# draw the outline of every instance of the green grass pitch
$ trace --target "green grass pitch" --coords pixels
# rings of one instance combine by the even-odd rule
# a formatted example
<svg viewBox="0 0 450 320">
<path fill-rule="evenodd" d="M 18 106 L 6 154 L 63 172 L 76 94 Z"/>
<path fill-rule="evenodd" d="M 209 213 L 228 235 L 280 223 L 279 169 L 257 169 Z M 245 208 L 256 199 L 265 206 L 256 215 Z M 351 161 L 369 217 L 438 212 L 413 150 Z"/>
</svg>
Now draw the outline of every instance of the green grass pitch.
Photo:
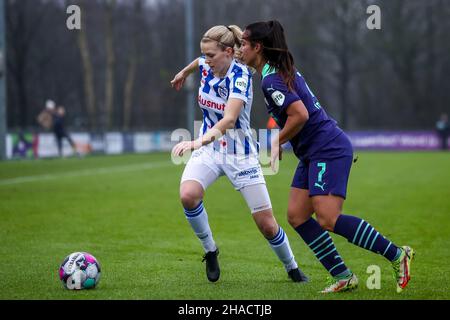
<svg viewBox="0 0 450 320">
<path fill-rule="evenodd" d="M 28 161 L 10 161 L 0 163 L 0 299 L 265 299 L 450 299 L 450 153 L 392 153 L 358 152 L 359 160 L 352 169 L 344 212 L 364 218 L 396 244 L 413 246 L 417 253 L 412 268 L 412 282 L 402 294 L 396 293 L 390 265 L 384 258 L 355 246 L 336 235 L 331 235 L 345 262 L 359 276 L 360 286 L 355 292 L 324 296 L 318 293 L 326 284 L 327 273 L 286 220 L 287 202 L 291 179 L 297 162 L 292 154 L 285 154 L 279 174 L 266 177 L 275 215 L 287 234 L 298 262 L 311 281 L 307 284 L 292 283 L 266 241 L 256 228 L 244 200 L 224 176 L 208 189 L 204 200 L 216 241 L 220 248 L 221 279 L 216 283 L 209 283 L 206 278 L 200 244 L 188 225 L 178 198 L 179 181 L 184 167 L 171 164 L 169 154 L 164 153 Z M 102 265 L 102 279 L 95 290 L 71 291 L 63 289 L 58 277 L 58 268 L 65 256 L 74 251 L 86 251 L 95 255 Z M 381 273 L 381 289 L 370 289 L 365 285 L 370 276 L 366 269 L 372 265 L 380 266 Z"/>
</svg>

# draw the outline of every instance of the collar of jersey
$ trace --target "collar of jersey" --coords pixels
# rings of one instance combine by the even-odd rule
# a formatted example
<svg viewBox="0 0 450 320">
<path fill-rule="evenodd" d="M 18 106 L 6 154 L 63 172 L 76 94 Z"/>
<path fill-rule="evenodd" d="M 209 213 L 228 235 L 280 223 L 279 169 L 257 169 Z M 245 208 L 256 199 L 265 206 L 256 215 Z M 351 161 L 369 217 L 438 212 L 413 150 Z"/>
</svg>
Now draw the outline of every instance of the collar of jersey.
<svg viewBox="0 0 450 320">
<path fill-rule="evenodd" d="M 270 66 L 268 63 L 266 63 L 263 68 L 262 71 L 262 78 L 264 78 L 269 75 L 277 72 L 275 68 L 275 67 Z"/>
</svg>

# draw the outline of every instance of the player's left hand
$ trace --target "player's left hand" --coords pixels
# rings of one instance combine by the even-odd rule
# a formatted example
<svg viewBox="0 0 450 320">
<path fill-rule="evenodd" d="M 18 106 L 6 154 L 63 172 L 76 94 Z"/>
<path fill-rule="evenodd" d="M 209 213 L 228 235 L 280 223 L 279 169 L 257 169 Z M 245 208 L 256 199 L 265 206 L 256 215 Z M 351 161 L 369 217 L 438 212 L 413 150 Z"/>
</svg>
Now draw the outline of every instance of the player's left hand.
<svg viewBox="0 0 450 320">
<path fill-rule="evenodd" d="M 172 153 L 175 156 L 183 156 L 184 153 L 188 150 L 190 151 L 198 149 L 202 146 L 201 142 L 199 140 L 195 140 L 193 141 L 183 141 L 174 146 Z"/>
<path fill-rule="evenodd" d="M 176 91 L 179 91 L 183 86 L 185 82 L 186 78 L 185 74 L 184 75 L 183 71 L 182 71 L 175 75 L 174 79 L 170 80 L 172 81 L 170 82 L 172 87 L 175 88 Z"/>
</svg>

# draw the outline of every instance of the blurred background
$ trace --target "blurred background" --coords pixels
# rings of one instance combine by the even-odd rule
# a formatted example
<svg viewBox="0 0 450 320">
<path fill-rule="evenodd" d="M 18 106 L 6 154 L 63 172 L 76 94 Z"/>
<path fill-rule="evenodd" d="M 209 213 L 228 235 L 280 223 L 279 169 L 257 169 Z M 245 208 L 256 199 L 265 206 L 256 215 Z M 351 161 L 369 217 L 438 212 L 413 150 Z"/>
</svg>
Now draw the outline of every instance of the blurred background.
<svg viewBox="0 0 450 320">
<path fill-rule="evenodd" d="M 197 74 L 191 91 L 176 92 L 170 86 L 170 80 L 191 59 L 200 55 L 199 42 L 203 33 L 212 26 L 236 24 L 243 28 L 254 21 L 277 19 L 283 24 L 296 64 L 325 109 L 351 136 L 356 148 L 413 149 L 438 149 L 442 147 L 440 132 L 448 131 L 448 121 L 442 120 L 450 109 L 450 1 L 444 0 L 331 0 L 85 0 L 3 0 L 5 58 L 2 77 L 5 87 L 5 97 L 0 104 L 5 104 L 6 157 L 43 157 L 57 155 L 52 131 L 39 125 L 37 119 L 49 99 L 66 108 L 65 126 L 77 144 L 84 145 L 83 152 L 145 152 L 155 150 L 171 150 L 170 132 L 177 128 L 188 128 L 193 117 L 200 121 L 201 115 L 195 101 L 198 78 Z M 268 118 L 259 88 L 259 77 L 254 77 L 253 129 L 265 128 Z M 366 9 L 371 5 L 378 5 L 381 11 L 381 29 L 370 30 L 366 23 L 370 16 Z M 81 8 L 81 30 L 68 30 L 67 21 L 72 14 L 66 11 L 71 4 Z M 65 140 L 65 153 L 70 155 L 72 151 Z"/>
</svg>

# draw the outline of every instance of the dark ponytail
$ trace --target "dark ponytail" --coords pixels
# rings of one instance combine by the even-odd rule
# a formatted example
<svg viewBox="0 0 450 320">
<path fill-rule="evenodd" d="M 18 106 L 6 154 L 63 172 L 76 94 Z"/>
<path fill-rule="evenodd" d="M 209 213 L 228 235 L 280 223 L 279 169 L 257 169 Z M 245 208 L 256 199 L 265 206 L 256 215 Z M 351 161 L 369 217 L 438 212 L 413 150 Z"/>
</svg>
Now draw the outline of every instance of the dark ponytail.
<svg viewBox="0 0 450 320">
<path fill-rule="evenodd" d="M 245 28 L 245 30 L 243 38 L 252 43 L 261 43 L 263 47 L 262 56 L 267 60 L 269 65 L 277 69 L 286 84 L 291 92 L 293 89 L 295 76 L 294 61 L 293 57 L 288 48 L 284 33 L 284 30 L 281 24 L 276 20 L 265 22 L 259 22 L 251 24 Z"/>
</svg>

